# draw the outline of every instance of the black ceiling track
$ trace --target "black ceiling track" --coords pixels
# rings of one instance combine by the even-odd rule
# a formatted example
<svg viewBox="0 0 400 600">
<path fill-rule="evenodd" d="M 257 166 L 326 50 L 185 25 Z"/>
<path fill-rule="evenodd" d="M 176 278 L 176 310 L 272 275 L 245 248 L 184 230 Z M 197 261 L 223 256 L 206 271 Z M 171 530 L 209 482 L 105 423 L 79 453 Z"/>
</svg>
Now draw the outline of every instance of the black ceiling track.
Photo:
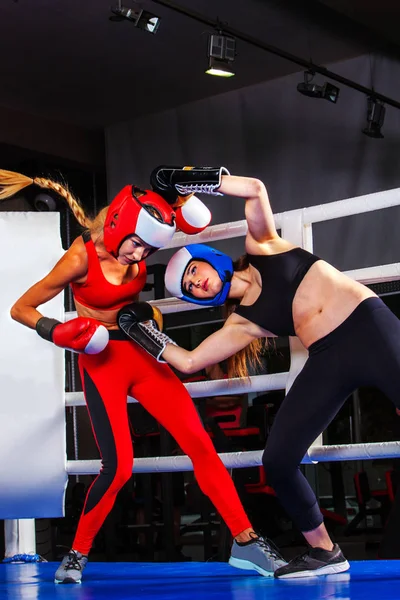
<svg viewBox="0 0 400 600">
<path fill-rule="evenodd" d="M 372 88 L 368 88 L 329 70 L 323 66 L 319 65 L 278 48 L 262 41 L 225 24 L 221 25 L 221 21 L 212 19 L 195 11 L 179 5 L 169 0 L 151 0 L 155 3 L 161 5 L 211 27 L 215 29 L 222 28 L 223 32 L 249 44 L 294 63 L 313 73 L 318 73 L 332 80 L 355 90 L 395 108 L 400 109 L 400 102 L 393 99 L 378 92 Z"/>
</svg>

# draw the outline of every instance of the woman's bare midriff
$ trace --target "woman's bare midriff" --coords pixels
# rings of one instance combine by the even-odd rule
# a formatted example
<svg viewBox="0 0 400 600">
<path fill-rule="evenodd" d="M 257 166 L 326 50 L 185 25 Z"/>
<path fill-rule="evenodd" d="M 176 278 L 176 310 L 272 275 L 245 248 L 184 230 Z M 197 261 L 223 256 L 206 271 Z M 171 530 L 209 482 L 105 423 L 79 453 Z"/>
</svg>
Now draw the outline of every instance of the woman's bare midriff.
<svg viewBox="0 0 400 600">
<path fill-rule="evenodd" d="M 296 334 L 306 349 L 313 343 L 331 332 L 347 319 L 347 318 L 364 299 L 371 297 L 377 297 L 375 293 L 365 286 L 351 279 L 327 263 L 321 260 L 313 264 L 299 286 L 295 295 L 293 303 L 293 317 Z"/>
<path fill-rule="evenodd" d="M 112 330 L 118 329 L 117 318 L 118 313 L 119 309 L 115 310 L 96 310 L 87 307 L 81 304 L 75 300 L 75 304 L 78 316 L 85 317 L 89 317 L 97 320 L 104 325 L 107 329 Z"/>
</svg>

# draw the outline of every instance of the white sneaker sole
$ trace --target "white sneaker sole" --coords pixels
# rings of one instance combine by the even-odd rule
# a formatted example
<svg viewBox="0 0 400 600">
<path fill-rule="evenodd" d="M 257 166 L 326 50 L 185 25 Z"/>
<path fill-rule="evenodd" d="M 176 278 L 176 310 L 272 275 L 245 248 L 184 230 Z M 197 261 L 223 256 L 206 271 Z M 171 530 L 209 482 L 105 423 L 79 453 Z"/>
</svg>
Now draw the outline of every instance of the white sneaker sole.
<svg viewBox="0 0 400 600">
<path fill-rule="evenodd" d="M 339 563 L 334 564 L 319 568 L 319 569 L 303 571 L 286 574 L 281 576 L 277 576 L 277 580 L 278 579 L 303 578 L 334 574 L 346 571 L 350 568 L 348 561 L 346 561 Z"/>
<path fill-rule="evenodd" d="M 256 564 L 252 562 L 246 560 L 240 559 L 234 557 L 230 557 L 229 561 L 228 561 L 230 565 L 238 569 L 255 571 L 265 577 L 274 577 L 274 571 L 266 571 Z"/>
</svg>

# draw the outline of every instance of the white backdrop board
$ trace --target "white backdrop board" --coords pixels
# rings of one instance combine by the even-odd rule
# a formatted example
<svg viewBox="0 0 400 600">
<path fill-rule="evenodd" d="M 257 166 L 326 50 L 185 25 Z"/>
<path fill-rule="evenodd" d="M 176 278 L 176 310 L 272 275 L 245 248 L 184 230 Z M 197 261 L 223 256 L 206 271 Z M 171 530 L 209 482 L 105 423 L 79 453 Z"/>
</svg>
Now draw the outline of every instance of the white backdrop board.
<svg viewBox="0 0 400 600">
<path fill-rule="evenodd" d="M 63 253 L 60 237 L 59 213 L 3 212 L 0 216 L 0 383 L 1 387 L 0 420 L 0 519 L 58 517 L 64 515 L 64 497 L 67 480 L 66 469 L 66 437 L 65 432 L 64 351 L 40 338 L 34 331 L 12 320 L 10 316 L 10 309 L 14 302 L 33 284 L 46 275 Z M 64 321 L 64 304 L 63 293 L 38 309 L 45 315 Z"/>
</svg>

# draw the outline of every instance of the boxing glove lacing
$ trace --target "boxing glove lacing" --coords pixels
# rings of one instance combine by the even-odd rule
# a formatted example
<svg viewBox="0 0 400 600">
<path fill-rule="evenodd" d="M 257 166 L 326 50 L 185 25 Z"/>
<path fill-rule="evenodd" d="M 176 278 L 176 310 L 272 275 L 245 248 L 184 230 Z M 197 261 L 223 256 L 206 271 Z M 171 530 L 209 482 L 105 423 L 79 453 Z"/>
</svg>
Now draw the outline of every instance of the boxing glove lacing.
<svg viewBox="0 0 400 600">
<path fill-rule="evenodd" d="M 158 329 L 152 320 L 144 322 L 139 322 L 138 324 L 140 328 L 144 329 L 147 334 L 161 347 L 164 349 L 167 343 L 170 343 L 174 345 L 177 345 L 171 338 L 162 332 L 158 330 Z"/>
<path fill-rule="evenodd" d="M 220 184 L 197 184 L 193 183 L 193 184 L 184 185 L 180 184 L 176 184 L 176 190 L 181 194 L 187 194 L 192 192 L 195 193 L 203 193 L 211 195 L 222 195 L 221 193 L 216 191 Z"/>
</svg>

